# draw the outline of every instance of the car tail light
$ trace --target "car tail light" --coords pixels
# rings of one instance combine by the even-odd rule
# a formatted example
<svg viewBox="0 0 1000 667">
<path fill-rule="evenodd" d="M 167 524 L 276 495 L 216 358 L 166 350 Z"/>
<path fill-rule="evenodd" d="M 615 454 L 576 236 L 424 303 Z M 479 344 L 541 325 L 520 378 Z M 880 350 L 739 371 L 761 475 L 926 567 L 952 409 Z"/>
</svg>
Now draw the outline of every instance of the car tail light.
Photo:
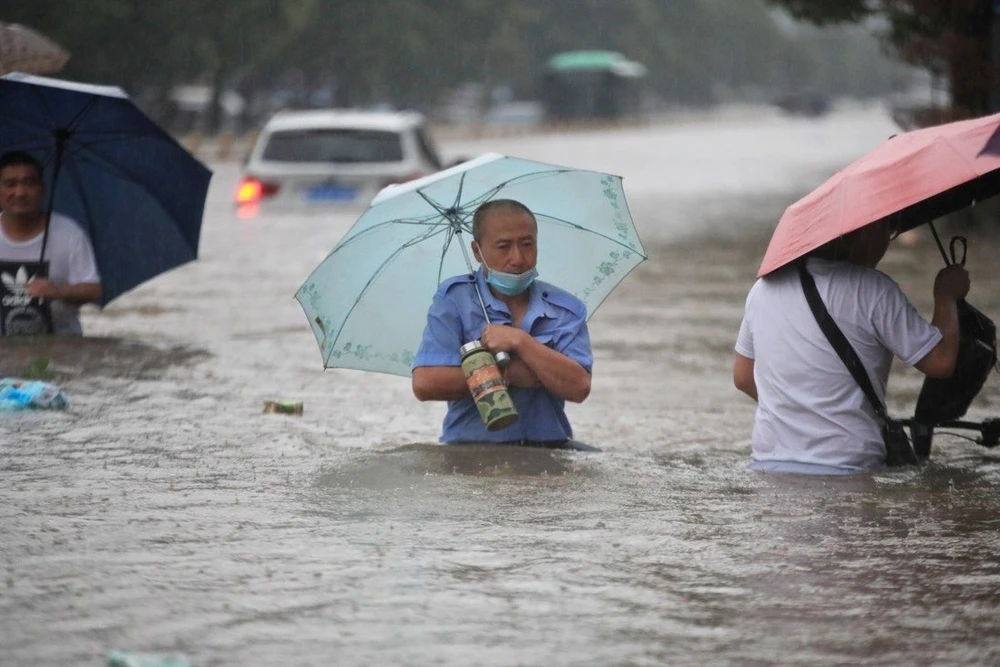
<svg viewBox="0 0 1000 667">
<path fill-rule="evenodd" d="M 274 195 L 279 191 L 279 184 L 264 182 L 252 177 L 245 177 L 239 184 L 236 195 L 236 200 L 237 204 L 252 204 Z"/>
</svg>

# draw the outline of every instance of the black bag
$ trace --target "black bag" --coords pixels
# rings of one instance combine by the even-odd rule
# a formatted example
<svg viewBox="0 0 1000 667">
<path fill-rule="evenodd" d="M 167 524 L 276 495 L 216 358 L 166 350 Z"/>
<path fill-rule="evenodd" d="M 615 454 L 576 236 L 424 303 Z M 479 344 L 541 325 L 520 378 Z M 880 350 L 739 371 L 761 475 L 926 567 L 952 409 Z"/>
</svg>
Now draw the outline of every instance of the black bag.
<svg viewBox="0 0 1000 667">
<path fill-rule="evenodd" d="M 872 405 L 877 416 L 883 423 L 882 432 L 886 453 L 885 464 L 891 467 L 916 464 L 920 461 L 902 424 L 888 416 L 885 406 L 876 394 L 867 372 L 856 352 L 830 315 L 819 294 L 812 276 L 808 273 L 804 261 L 800 261 L 797 266 L 807 301 L 822 331 Z"/>
<path fill-rule="evenodd" d="M 6 261 L 0 260 L 0 336 L 33 335 L 52 334 L 51 301 L 28 296 L 27 283 L 31 278 L 44 278 L 48 276 L 49 262 Z"/>
<path fill-rule="evenodd" d="M 882 432 L 884 442 L 886 450 L 886 465 L 891 467 L 916 464 L 920 461 L 910 439 L 901 422 L 886 416 Z"/>
<path fill-rule="evenodd" d="M 930 426 L 959 419 L 965 414 L 973 400 L 981 390 L 991 370 L 996 369 L 998 364 L 996 327 L 993 321 L 963 299 L 958 302 L 960 337 L 959 349 L 954 372 L 951 377 L 942 379 L 926 378 L 918 398 L 914 418 L 916 422 Z"/>
</svg>

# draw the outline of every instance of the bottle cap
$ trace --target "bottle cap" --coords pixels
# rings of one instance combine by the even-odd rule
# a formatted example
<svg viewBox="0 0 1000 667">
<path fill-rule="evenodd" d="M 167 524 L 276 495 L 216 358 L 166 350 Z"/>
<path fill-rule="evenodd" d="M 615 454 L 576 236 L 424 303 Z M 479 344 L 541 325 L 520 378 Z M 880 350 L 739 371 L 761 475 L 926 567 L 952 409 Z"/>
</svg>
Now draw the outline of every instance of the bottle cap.
<svg viewBox="0 0 1000 667">
<path fill-rule="evenodd" d="M 478 340 L 474 340 L 465 344 L 460 347 L 460 353 L 463 357 L 468 354 L 475 351 L 479 350 L 484 349 L 480 341 Z"/>
</svg>

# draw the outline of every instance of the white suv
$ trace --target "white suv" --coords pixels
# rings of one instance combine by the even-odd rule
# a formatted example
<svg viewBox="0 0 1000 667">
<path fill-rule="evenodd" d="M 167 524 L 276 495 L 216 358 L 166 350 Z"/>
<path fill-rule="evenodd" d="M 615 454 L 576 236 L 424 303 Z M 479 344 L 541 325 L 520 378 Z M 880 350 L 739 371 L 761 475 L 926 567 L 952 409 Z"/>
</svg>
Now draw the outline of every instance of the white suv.
<svg viewBox="0 0 1000 667">
<path fill-rule="evenodd" d="M 414 112 L 375 112 L 348 110 L 281 111 L 266 123 L 248 157 L 236 196 L 237 205 L 277 204 L 306 205 L 320 203 L 367 204 L 381 188 L 427 175 L 441 169 L 441 162 L 427 135 L 424 117 Z"/>
</svg>

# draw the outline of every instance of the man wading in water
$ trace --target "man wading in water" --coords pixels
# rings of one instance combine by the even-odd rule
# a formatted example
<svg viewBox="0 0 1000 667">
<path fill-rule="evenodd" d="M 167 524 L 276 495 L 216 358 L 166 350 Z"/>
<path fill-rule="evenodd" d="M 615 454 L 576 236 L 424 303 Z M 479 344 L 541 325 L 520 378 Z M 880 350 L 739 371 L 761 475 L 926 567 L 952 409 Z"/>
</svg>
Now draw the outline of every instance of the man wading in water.
<svg viewBox="0 0 1000 667">
<path fill-rule="evenodd" d="M 883 467 L 886 456 L 881 427 L 872 405 L 825 336 L 807 302 L 796 264 L 789 265 L 760 278 L 750 290 L 735 349 L 734 380 L 736 387 L 758 402 L 753 432 L 751 468 L 762 471 L 825 474 L 844 474 Z M 830 315 L 858 355 L 882 404 L 893 357 L 897 357 L 930 377 L 943 378 L 953 374 L 959 346 L 958 301 L 969 292 L 969 276 L 961 265 L 951 265 L 939 271 L 934 284 L 934 314 L 931 324 L 921 317 L 894 281 L 875 269 L 887 250 L 892 231 L 888 221 L 876 222 L 821 246 L 798 262 L 804 262 Z"/>
<path fill-rule="evenodd" d="M 548 446 L 569 446 L 573 434 L 564 410 L 565 401 L 582 402 L 590 394 L 592 355 L 586 320 L 586 306 L 574 296 L 550 284 L 535 280 L 537 255 L 537 222 L 529 209 L 515 200 L 493 200 L 478 207 L 473 218 L 473 253 L 482 266 L 474 275 L 461 275 L 443 282 L 435 295 L 421 343 L 413 367 L 412 383 L 415 396 L 421 400 L 448 400 L 441 441 L 445 443 L 484 442 Z M 478 338 L 489 352 L 509 352 L 512 358 L 506 370 L 507 385 L 520 419 L 505 428 L 491 432 L 485 427 L 462 372 L 460 346 Z M 486 322 L 476 294 L 477 285 L 491 320 Z"/>
<path fill-rule="evenodd" d="M 100 302 L 102 289 L 92 246 L 84 230 L 74 220 L 54 212 L 47 227 L 43 208 L 44 190 L 41 164 L 28 153 L 12 152 L 0 157 L 0 281 L 0 335 L 81 334 L 82 330 L 78 315 L 79 305 Z"/>
</svg>

